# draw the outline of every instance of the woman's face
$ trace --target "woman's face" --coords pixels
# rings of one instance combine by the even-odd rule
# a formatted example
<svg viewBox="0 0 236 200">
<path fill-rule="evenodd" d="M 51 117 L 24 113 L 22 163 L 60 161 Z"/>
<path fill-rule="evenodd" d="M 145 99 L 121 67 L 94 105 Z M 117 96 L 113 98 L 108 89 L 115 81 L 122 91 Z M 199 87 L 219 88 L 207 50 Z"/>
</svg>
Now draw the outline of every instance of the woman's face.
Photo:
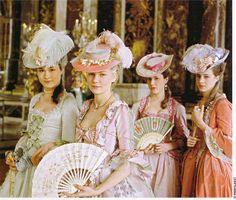
<svg viewBox="0 0 236 200">
<path fill-rule="evenodd" d="M 168 79 L 169 78 L 163 78 L 165 77 L 161 74 L 157 74 L 156 76 L 151 77 L 147 79 L 147 83 L 150 90 L 151 94 L 157 94 L 164 91 L 165 85 L 166 83 L 167 85 Z"/>
<path fill-rule="evenodd" d="M 74 83 L 73 84 L 75 88 L 80 88 L 81 86 L 81 78 L 78 76 L 76 76 L 74 80 Z"/>
<path fill-rule="evenodd" d="M 45 67 L 39 68 L 37 70 L 37 74 L 39 81 L 43 86 L 44 88 L 49 89 L 55 89 L 60 83 L 61 79 L 62 71 L 59 66 L 53 66 L 49 67 Z"/>
<path fill-rule="evenodd" d="M 107 69 L 99 72 L 93 72 L 87 73 L 87 80 L 88 86 L 92 93 L 96 95 L 97 94 L 102 94 L 106 92 L 111 90 L 112 81 L 113 83 L 116 79 L 116 75 L 112 71 L 111 69 Z"/>
<path fill-rule="evenodd" d="M 216 83 L 219 79 L 219 77 L 214 75 L 212 69 L 210 69 L 206 70 L 204 73 L 198 74 L 196 76 L 196 83 L 198 90 L 202 93 L 206 93 L 211 91 L 215 85 Z"/>
</svg>

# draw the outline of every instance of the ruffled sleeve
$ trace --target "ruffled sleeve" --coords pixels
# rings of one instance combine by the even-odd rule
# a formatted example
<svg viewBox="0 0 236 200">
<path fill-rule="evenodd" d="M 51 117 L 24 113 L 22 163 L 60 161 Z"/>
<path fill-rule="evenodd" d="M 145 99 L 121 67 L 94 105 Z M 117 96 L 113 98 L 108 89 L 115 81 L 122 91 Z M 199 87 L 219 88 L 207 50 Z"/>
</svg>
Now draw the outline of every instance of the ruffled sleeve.
<svg viewBox="0 0 236 200">
<path fill-rule="evenodd" d="M 27 129 L 29 129 L 29 125 L 30 121 L 29 119 L 31 114 L 30 114 L 32 109 L 35 105 L 39 99 L 39 98 L 42 93 L 38 93 L 40 94 L 37 94 L 31 98 L 29 105 L 29 113 L 27 119 Z M 15 151 L 16 150 L 21 147 L 22 148 L 26 147 L 26 144 L 28 137 L 27 135 L 23 134 L 23 130 L 22 133 L 23 136 L 20 138 L 15 147 Z"/>
<path fill-rule="evenodd" d="M 68 142 L 74 142 L 75 140 L 76 121 L 77 115 L 78 117 L 79 111 L 76 102 L 75 98 L 72 95 L 68 94 L 67 94 L 64 100 L 62 107 L 62 140 Z"/>
<path fill-rule="evenodd" d="M 121 105 L 119 109 L 117 111 L 116 127 L 118 140 L 119 144 L 119 149 L 122 150 L 130 150 L 131 148 L 131 139 L 130 124 L 132 123 L 133 119 L 129 119 L 129 109 L 127 106 L 123 105 Z"/>
<path fill-rule="evenodd" d="M 189 129 L 187 128 L 186 111 L 184 106 L 178 103 L 176 106 L 175 123 L 175 130 L 177 133 L 177 138 L 179 135 L 179 138 L 184 138 L 184 139 L 189 136 Z"/>
<path fill-rule="evenodd" d="M 114 169 L 123 163 L 127 161 L 130 162 L 131 166 L 131 174 L 134 175 L 139 176 L 144 178 L 150 176 L 152 173 L 150 166 L 144 159 L 143 156 L 144 156 L 142 152 L 135 151 L 133 147 L 133 127 L 132 127 L 134 122 L 132 112 L 129 112 L 129 109 L 127 105 L 123 104 L 121 104 L 121 105 L 118 109 L 115 116 L 116 118 L 116 126 L 118 141 L 118 148 L 112 155 L 112 160 L 111 165 L 112 165 Z"/>
<path fill-rule="evenodd" d="M 140 102 L 135 102 L 137 103 L 134 103 L 132 107 L 132 112 L 133 110 L 135 120 L 137 120 L 139 115 L 139 110 Z"/>
<path fill-rule="evenodd" d="M 210 121 L 209 126 L 211 127 L 211 131 L 205 131 L 205 132 L 213 137 L 212 140 L 223 152 L 227 157 L 232 158 L 232 104 L 226 99 L 221 99 L 216 103 L 215 108 L 214 108 L 210 117 Z"/>
</svg>

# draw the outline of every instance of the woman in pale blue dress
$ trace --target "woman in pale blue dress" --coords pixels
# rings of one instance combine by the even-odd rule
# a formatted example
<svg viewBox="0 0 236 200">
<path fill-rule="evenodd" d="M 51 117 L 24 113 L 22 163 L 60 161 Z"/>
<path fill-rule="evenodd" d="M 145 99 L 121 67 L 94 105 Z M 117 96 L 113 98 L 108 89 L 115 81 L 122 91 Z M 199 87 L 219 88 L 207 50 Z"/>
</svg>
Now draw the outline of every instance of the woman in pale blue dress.
<svg viewBox="0 0 236 200">
<path fill-rule="evenodd" d="M 72 95 L 67 93 L 64 89 L 62 82 L 63 67 L 67 64 L 66 55 L 74 46 L 73 42 L 69 37 L 62 33 L 56 32 L 44 25 L 35 35 L 32 41 L 24 51 L 23 60 L 24 65 L 29 68 L 35 68 L 37 71 L 37 75 L 41 92 L 34 96 L 31 100 L 29 110 L 27 129 L 23 131 L 23 135 L 16 145 L 14 152 L 6 152 L 6 163 L 9 165 L 10 169 L 4 182 L 0 188 L 0 197 L 31 197 L 33 175 L 37 165 L 45 154 L 49 151 L 66 142 L 73 142 L 75 135 L 75 127 L 78 110 L 75 99 Z"/>
</svg>

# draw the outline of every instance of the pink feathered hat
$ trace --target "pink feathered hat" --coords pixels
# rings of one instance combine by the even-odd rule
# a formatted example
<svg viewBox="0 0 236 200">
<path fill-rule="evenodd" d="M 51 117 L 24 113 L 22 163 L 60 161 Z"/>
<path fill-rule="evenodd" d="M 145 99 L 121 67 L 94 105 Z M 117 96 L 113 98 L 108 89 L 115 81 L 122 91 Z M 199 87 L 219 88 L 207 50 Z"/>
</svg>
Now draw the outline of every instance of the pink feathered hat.
<svg viewBox="0 0 236 200">
<path fill-rule="evenodd" d="M 149 54 L 143 57 L 138 63 L 136 69 L 137 74 L 143 77 L 147 77 L 146 78 L 155 76 L 156 75 L 165 71 L 171 64 L 173 57 L 173 55 L 165 55 L 167 54 L 153 52 L 152 54 Z"/>
<path fill-rule="evenodd" d="M 109 68 L 111 68 L 119 64 L 120 66 L 124 68 L 128 68 L 131 66 L 132 62 L 132 53 L 129 48 L 125 46 L 123 42 L 116 34 L 112 33 L 109 31 L 105 31 L 101 33 L 99 37 L 92 41 L 83 49 L 79 52 L 77 57 L 70 61 L 72 65 L 76 70 L 84 72 L 97 72 L 105 70 Z"/>
</svg>

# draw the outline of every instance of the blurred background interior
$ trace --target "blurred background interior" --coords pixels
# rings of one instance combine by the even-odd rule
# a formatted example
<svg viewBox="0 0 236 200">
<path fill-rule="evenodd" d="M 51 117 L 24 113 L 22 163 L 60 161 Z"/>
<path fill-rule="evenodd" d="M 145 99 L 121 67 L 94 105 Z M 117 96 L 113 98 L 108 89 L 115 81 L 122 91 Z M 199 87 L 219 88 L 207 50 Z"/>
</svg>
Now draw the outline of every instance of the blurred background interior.
<svg viewBox="0 0 236 200">
<path fill-rule="evenodd" d="M 21 60 L 22 50 L 32 38 L 33 33 L 38 29 L 41 23 L 45 23 L 55 30 L 60 31 L 66 31 L 74 40 L 76 47 L 69 55 L 69 60 L 74 57 L 76 52 L 94 38 L 99 33 L 105 29 L 117 33 L 132 50 L 134 59 L 131 69 L 122 70 L 115 92 L 130 105 L 149 93 L 144 79 L 136 75 L 135 68 L 137 63 L 141 57 L 154 51 L 174 55 L 172 66 L 172 73 L 169 85 L 175 98 L 186 106 L 189 120 L 192 106 L 197 96 L 194 76 L 184 70 L 180 63 L 183 54 L 187 47 L 196 43 L 209 44 L 216 47 L 224 47 L 232 51 L 232 0 L 226 0 L 106 0 L 0 0 L 0 126 L 0 183 L 2 182 L 7 168 L 4 164 L 4 151 L 13 149 L 19 137 L 19 132 L 26 124 L 29 100 L 35 94 L 34 82 L 36 77 L 34 71 L 25 69 Z M 222 89 L 232 103 L 232 54 L 226 60 L 227 64 Z M 64 74 L 66 90 L 71 91 L 76 74 L 69 63 Z"/>
</svg>

